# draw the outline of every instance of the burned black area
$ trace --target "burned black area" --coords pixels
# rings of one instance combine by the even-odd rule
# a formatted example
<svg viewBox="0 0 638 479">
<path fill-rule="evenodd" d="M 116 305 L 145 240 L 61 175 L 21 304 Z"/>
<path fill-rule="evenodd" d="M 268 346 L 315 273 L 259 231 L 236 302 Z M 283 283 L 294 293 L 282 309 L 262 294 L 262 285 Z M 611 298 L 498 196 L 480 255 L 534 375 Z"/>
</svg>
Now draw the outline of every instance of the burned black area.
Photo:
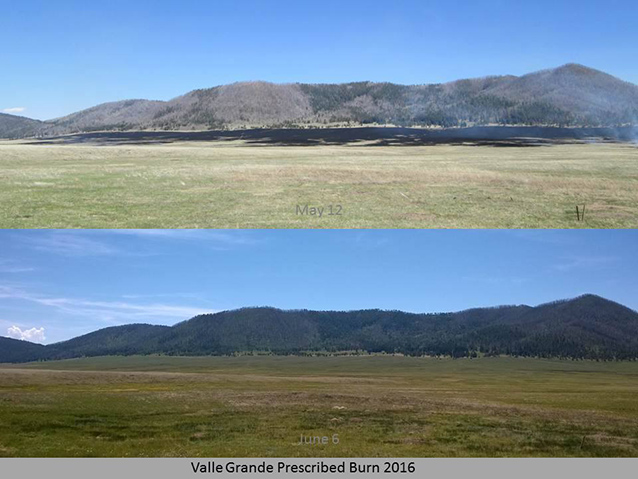
<svg viewBox="0 0 638 479">
<path fill-rule="evenodd" d="M 444 144 L 464 144 L 480 146 L 509 147 L 534 147 L 574 141 L 597 141 L 620 142 L 631 141 L 638 136 L 638 127 L 604 128 L 515 127 L 481 127 L 441 129 L 400 128 L 380 127 L 361 127 L 357 128 L 221 130 L 199 131 L 131 131 L 82 133 L 48 137 L 30 143 L 39 145 L 60 144 L 129 145 L 160 144 L 183 142 L 225 142 L 241 140 L 249 145 L 262 146 L 303 146 L 355 144 L 360 143 L 364 146 L 418 146 Z"/>
</svg>

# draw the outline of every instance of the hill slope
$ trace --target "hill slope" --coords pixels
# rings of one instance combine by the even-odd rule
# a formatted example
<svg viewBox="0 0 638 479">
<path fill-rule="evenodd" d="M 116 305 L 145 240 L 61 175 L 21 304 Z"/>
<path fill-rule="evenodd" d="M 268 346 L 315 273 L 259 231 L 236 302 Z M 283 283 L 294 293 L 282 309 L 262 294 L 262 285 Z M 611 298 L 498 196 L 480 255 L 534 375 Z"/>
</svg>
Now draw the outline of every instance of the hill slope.
<svg viewBox="0 0 638 479">
<path fill-rule="evenodd" d="M 248 308 L 198 316 L 171 327 L 134 324 L 103 329 L 65 342 L 44 346 L 2 338 L 8 345 L 0 350 L 0 362 L 19 362 L 38 359 L 56 359 L 86 356 L 148 354 L 197 355 L 215 355 L 249 351 L 269 351 L 276 354 L 304 354 L 310 351 L 339 351 L 396 352 L 411 355 L 448 355 L 458 357 L 478 354 L 605 359 L 638 359 L 638 312 L 594 295 L 586 295 L 573 299 L 536 306 L 507 306 L 473 309 L 455 313 L 416 314 L 397 311 L 365 310 L 344 312 L 295 310 L 285 311 L 273 308 Z"/>
<path fill-rule="evenodd" d="M 264 82 L 244 82 L 193 91 L 168 101 L 128 100 L 103 104 L 50 121 L 17 127 L 3 127 L 0 118 L 0 137 L 23 136 L 33 133 L 35 125 L 39 134 L 51 135 L 92 131 L 149 130 L 194 130 L 335 126 L 357 126 L 373 124 L 408 126 L 437 126 L 450 127 L 497 124 L 502 125 L 565 126 L 618 126 L 638 123 L 638 87 L 600 71 L 573 63 L 554 69 L 541 71 L 522 76 L 499 76 L 462 80 L 441 84 L 407 86 L 388 83 L 361 82 L 342 84 L 275 84 Z"/>
<path fill-rule="evenodd" d="M 0 138 L 18 138 L 30 136 L 34 136 L 44 125 L 43 122 L 24 117 L 13 115 L 0 113 Z"/>
<path fill-rule="evenodd" d="M 142 324 L 132 324 L 106 328 L 62 342 L 48 346 L 47 357 L 59 359 L 86 356 L 148 354 L 157 350 L 157 339 L 167 332 L 170 328 L 166 326 Z"/>
<path fill-rule="evenodd" d="M 47 122 L 47 134 L 57 134 L 72 131 L 81 131 L 88 132 L 96 130 L 122 130 L 137 129 L 150 122 L 154 115 L 164 103 L 160 101 L 138 100 L 126 100 L 122 101 L 106 103 Z"/>
<path fill-rule="evenodd" d="M 48 347 L 26 341 L 9 338 L 0 337 L 0 363 L 5 362 L 25 362 L 34 361 L 48 357 Z"/>
</svg>

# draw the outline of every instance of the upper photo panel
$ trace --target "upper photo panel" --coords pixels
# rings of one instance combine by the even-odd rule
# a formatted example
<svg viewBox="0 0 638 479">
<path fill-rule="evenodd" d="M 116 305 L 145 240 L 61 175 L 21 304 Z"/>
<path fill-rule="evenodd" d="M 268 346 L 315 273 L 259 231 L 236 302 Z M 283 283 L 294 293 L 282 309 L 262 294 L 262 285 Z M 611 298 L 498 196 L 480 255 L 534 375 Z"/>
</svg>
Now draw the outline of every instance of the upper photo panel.
<svg viewBox="0 0 638 479">
<path fill-rule="evenodd" d="M 373 1 L 169 1 L 51 2 L 27 0 L 2 4 L 0 20 L 0 228 L 638 228 L 638 7 L 635 1 Z"/>
</svg>

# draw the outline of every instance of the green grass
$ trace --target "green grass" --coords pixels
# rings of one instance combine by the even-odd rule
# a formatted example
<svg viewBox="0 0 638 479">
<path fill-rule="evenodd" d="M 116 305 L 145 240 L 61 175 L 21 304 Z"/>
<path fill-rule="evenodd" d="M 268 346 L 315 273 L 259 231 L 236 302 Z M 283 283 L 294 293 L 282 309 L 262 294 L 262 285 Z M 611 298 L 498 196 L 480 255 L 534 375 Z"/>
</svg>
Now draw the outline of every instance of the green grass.
<svg viewBox="0 0 638 479">
<path fill-rule="evenodd" d="M 581 144 L 499 148 L 484 146 L 369 147 L 357 145 L 292 147 L 210 143 L 123 146 L 47 145 L 0 142 L 0 228 L 430 228 L 434 227 L 457 228 L 489 227 L 508 228 L 638 228 L 638 147 L 626 144 Z M 316 206 L 343 205 L 342 216 L 309 217 L 296 215 L 296 205 Z M 575 205 L 587 204 L 585 222 L 576 221 Z"/>
<path fill-rule="evenodd" d="M 263 356 L 178 358 L 154 357 L 111 357 L 0 366 L 0 456 L 182 456 L 223 457 L 260 456 L 293 457 L 403 456 L 408 457 L 447 456 L 580 456 L 638 456 L 638 362 L 611 363 L 503 358 L 457 359 L 412 358 L 388 356 L 300 358 Z M 339 436 L 339 443 L 322 446 L 297 445 L 300 435 Z"/>
</svg>

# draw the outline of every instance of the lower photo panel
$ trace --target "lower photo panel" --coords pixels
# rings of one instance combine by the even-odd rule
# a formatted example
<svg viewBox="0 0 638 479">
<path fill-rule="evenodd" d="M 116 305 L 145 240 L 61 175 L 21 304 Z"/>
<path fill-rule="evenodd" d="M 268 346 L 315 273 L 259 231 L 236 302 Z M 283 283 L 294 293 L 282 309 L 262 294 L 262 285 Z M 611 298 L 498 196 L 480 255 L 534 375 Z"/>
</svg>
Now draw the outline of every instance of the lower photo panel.
<svg viewBox="0 0 638 479">
<path fill-rule="evenodd" d="M 422 461 L 427 458 L 638 458 L 638 231 L 627 230 L 0 230 L 0 458 L 184 458 L 177 462 L 152 462 L 149 467 L 176 467 L 173 477 L 229 473 L 227 464 L 272 464 L 276 474 L 314 473 L 318 470 L 275 470 L 280 464 L 343 464 L 358 474 L 389 473 L 421 476 L 442 463 Z M 23 462 L 1 459 L 0 468 L 68 468 L 68 462 Z M 549 462 L 530 462 L 518 466 L 542 472 Z M 604 461 L 607 471 L 620 471 L 625 461 Z M 555 463 L 586 473 L 582 461 Z M 474 461 L 470 474 L 487 463 Z M 365 470 L 373 462 L 382 469 Z"/>
</svg>

